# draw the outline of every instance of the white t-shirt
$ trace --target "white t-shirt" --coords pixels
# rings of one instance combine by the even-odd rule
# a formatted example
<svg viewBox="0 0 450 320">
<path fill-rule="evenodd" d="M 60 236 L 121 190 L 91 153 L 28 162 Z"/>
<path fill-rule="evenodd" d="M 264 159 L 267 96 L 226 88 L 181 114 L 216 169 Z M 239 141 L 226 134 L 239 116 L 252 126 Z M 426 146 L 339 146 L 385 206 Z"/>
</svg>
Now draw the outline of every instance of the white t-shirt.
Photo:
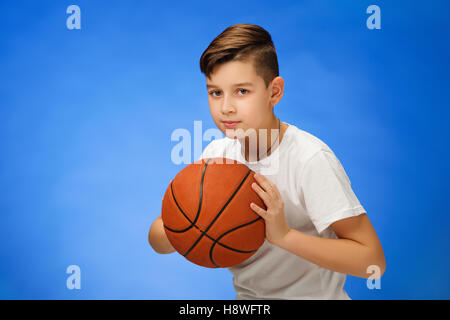
<svg viewBox="0 0 450 320">
<path fill-rule="evenodd" d="M 276 185 L 282 195 L 287 222 L 290 227 L 305 233 L 326 238 L 338 238 L 330 225 L 338 220 L 359 215 L 365 212 L 351 187 L 350 181 L 340 162 L 330 148 L 317 137 L 290 124 L 284 134 L 280 144 L 270 155 L 259 161 L 247 162 L 241 153 L 240 140 L 226 137 L 211 141 L 202 153 L 201 158 L 222 157 L 233 159 L 245 164 L 254 171 L 262 174 Z M 266 241 L 250 258 L 235 266 L 228 268 L 233 275 L 233 284 L 237 294 L 236 299 L 350 299 L 343 287 L 347 275 L 323 268 Z"/>
</svg>

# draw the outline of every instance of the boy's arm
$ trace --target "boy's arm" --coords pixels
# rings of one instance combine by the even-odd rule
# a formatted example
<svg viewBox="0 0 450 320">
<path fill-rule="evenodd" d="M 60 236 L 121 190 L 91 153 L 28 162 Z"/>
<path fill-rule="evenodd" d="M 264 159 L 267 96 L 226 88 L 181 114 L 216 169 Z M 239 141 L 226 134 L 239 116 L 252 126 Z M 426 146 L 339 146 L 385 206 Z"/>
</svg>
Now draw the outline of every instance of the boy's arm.
<svg viewBox="0 0 450 320">
<path fill-rule="evenodd" d="M 382 247 L 376 234 L 366 214 L 361 215 L 344 219 L 334 222 L 331 226 L 335 232 L 339 239 L 333 239 L 323 238 L 303 233 L 294 229 L 290 229 L 288 233 L 275 244 L 288 251 L 327 269 L 338 272 L 358 277 L 367 278 L 371 276 L 374 270 L 367 267 L 374 265 L 379 268 L 379 273 L 373 275 L 374 279 L 382 276 L 386 267 L 386 263 Z"/>
<path fill-rule="evenodd" d="M 162 254 L 166 254 L 174 252 L 175 250 L 169 241 L 164 230 L 163 221 L 162 221 L 161 214 L 153 223 L 150 229 L 148 237 L 149 242 L 153 249 L 158 253 Z"/>
<path fill-rule="evenodd" d="M 368 267 L 374 265 L 379 268 L 379 278 L 384 272 L 387 265 L 381 245 L 373 227 L 365 213 L 360 215 L 339 220 L 330 225 L 340 239 L 324 238 L 307 234 L 291 228 L 287 224 L 282 197 L 277 187 L 263 175 L 258 173 L 254 175 L 258 183 L 253 183 L 252 187 L 263 200 L 267 208 L 266 210 L 252 203 L 251 208 L 265 220 L 266 237 L 269 242 L 313 263 L 330 270 L 363 278 L 372 277 L 368 272 Z M 372 278 L 378 278 L 376 273 Z"/>
</svg>

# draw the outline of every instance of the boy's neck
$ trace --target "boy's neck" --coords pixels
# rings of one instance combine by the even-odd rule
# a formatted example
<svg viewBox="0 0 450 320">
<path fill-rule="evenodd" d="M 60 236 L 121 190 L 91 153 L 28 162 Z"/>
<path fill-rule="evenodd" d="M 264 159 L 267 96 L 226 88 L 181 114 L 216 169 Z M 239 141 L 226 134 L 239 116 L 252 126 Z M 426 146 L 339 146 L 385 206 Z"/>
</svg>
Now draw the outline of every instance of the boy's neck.
<svg viewBox="0 0 450 320">
<path fill-rule="evenodd" d="M 250 137 L 246 136 L 244 139 L 244 143 L 241 143 L 241 154 L 245 154 L 245 160 L 248 162 L 260 161 L 262 159 L 268 156 L 278 147 L 281 142 L 283 136 L 287 126 L 274 116 L 270 124 L 265 128 L 260 128 L 255 130 L 256 137 L 253 136 L 253 141 L 256 138 L 256 149 L 254 145 L 251 151 L 250 148 Z M 265 147 L 262 141 L 260 146 L 259 135 L 259 129 L 266 129 L 267 135 L 261 134 L 261 138 L 265 138 L 266 142 Z M 278 132 L 279 124 L 280 126 L 280 131 Z M 265 149 L 260 151 L 260 147 Z"/>
</svg>

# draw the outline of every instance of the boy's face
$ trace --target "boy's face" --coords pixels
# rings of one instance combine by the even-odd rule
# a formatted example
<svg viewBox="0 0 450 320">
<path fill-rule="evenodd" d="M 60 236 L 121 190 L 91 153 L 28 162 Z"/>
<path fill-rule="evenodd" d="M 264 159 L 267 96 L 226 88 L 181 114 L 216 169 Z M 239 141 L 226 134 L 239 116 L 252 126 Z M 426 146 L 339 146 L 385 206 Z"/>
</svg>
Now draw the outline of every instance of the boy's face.
<svg viewBox="0 0 450 320">
<path fill-rule="evenodd" d="M 229 138 L 242 138 L 246 130 L 252 128 L 257 131 L 261 128 L 271 128 L 277 121 L 273 113 L 273 106 L 281 99 L 282 91 L 280 96 L 278 86 L 273 90 L 274 81 L 266 88 L 263 78 L 256 73 L 251 62 L 241 61 L 230 61 L 216 66 L 207 81 L 207 87 L 209 104 L 211 113 L 216 126 Z M 225 121 L 237 121 L 237 124 L 233 126 L 226 126 Z M 283 82 L 280 76 L 274 83 L 279 84 Z M 274 91 L 278 93 L 273 94 Z"/>
</svg>

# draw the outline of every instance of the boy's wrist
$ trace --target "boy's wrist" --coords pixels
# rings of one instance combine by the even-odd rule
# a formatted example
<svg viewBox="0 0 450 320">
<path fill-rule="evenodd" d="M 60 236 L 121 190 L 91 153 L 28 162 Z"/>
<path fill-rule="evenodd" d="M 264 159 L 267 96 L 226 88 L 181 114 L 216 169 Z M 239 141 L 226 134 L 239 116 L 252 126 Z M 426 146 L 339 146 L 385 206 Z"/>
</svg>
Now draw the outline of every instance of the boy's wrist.
<svg viewBox="0 0 450 320">
<path fill-rule="evenodd" d="M 274 241 L 271 243 L 281 248 L 286 249 L 289 241 L 290 235 L 293 231 L 293 229 L 289 227 L 288 227 L 284 235 L 275 241 Z"/>
</svg>

